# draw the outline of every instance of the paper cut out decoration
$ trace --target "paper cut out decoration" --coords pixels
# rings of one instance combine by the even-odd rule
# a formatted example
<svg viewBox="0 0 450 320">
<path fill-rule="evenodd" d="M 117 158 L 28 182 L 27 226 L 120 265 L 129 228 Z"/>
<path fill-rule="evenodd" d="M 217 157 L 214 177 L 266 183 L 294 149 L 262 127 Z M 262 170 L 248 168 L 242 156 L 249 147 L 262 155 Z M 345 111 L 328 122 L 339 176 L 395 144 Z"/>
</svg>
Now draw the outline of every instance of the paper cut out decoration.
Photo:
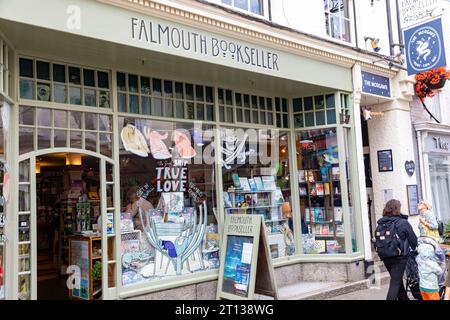
<svg viewBox="0 0 450 320">
<path fill-rule="evenodd" d="M 151 129 L 147 127 L 145 127 L 145 133 L 149 141 L 152 155 L 155 159 L 162 160 L 166 159 L 171 158 L 171 154 L 168 150 L 167 146 L 165 144 L 162 140 L 163 140 L 167 139 L 168 135 L 167 133 L 166 133 L 162 135 L 160 134 L 156 131 L 151 131 Z"/>
<path fill-rule="evenodd" d="M 150 152 L 147 142 L 142 134 L 135 126 L 131 124 L 127 124 L 121 131 L 121 139 L 126 151 L 128 151 L 142 157 L 147 157 Z"/>
<path fill-rule="evenodd" d="M 192 148 L 190 139 L 183 133 L 176 130 L 175 130 L 171 139 L 175 142 L 178 153 L 181 157 L 185 159 L 189 159 L 194 157 L 196 156 L 196 152 L 194 148 Z"/>
</svg>

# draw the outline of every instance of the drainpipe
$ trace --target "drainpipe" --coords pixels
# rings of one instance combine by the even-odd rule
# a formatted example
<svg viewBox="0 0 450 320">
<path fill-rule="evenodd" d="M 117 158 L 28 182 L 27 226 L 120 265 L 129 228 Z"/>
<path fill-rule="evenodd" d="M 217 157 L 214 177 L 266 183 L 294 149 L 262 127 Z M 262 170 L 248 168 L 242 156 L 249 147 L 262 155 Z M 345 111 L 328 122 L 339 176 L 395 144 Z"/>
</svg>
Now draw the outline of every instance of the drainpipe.
<svg viewBox="0 0 450 320">
<path fill-rule="evenodd" d="M 388 28 L 389 42 L 390 56 L 392 56 L 394 55 L 394 51 L 392 46 L 393 42 L 392 35 L 392 23 L 391 19 L 392 19 L 391 11 L 390 0 L 386 0 L 386 10 L 387 16 Z"/>
<path fill-rule="evenodd" d="M 272 21 L 272 13 L 271 4 L 271 0 L 268 0 L 268 15 L 269 21 L 273 22 Z"/>
<path fill-rule="evenodd" d="M 396 12 L 397 20 L 398 38 L 399 44 L 403 44 L 403 35 L 401 26 L 400 11 L 399 4 L 398 0 L 396 0 Z M 404 53 L 404 48 L 402 47 L 400 47 L 400 52 L 403 53 Z"/>
<path fill-rule="evenodd" d="M 356 0 L 354 0 L 352 1 L 353 7 L 353 15 L 354 21 L 355 39 L 355 45 L 358 49 L 359 47 L 358 38 L 357 25 L 356 10 L 356 6 L 355 4 Z"/>
</svg>

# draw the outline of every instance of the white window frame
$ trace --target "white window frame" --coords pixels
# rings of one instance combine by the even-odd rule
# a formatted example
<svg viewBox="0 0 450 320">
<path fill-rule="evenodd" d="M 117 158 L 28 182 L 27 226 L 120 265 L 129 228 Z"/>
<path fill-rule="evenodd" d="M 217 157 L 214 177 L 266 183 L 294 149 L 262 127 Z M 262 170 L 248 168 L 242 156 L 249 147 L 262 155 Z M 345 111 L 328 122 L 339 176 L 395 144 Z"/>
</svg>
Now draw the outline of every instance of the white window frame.
<svg viewBox="0 0 450 320">
<path fill-rule="evenodd" d="M 345 5 L 346 5 L 348 16 L 343 15 L 343 16 L 340 15 L 341 9 L 337 14 L 330 11 L 326 11 L 324 8 L 325 21 L 325 25 L 326 33 L 327 37 L 335 41 L 346 44 L 353 44 L 353 40 L 354 28 L 351 21 L 354 21 L 352 6 L 353 4 L 352 0 L 341 0 L 344 1 L 344 9 L 343 11 L 345 15 Z M 333 37 L 331 30 L 332 26 L 331 19 L 333 16 L 339 19 L 340 28 L 341 32 L 340 33 L 339 38 Z M 348 22 L 348 40 L 342 39 L 343 32 L 341 31 L 346 29 L 345 26 L 344 21 Z M 333 1 L 342 1 L 340 0 L 323 0 L 326 1 L 332 2 Z M 328 17 L 325 15 L 328 14 Z"/>
<path fill-rule="evenodd" d="M 206 0 L 209 2 L 217 4 L 224 7 L 229 8 L 235 11 L 259 18 L 267 19 L 268 21 L 269 17 L 269 7 L 268 0 L 259 0 L 262 4 L 262 14 L 256 14 L 248 10 L 241 9 L 233 5 L 229 5 L 225 3 L 222 2 L 222 0 Z M 234 3 L 235 0 L 229 0 L 233 3 Z M 247 0 L 249 4 L 251 0 Z"/>
</svg>

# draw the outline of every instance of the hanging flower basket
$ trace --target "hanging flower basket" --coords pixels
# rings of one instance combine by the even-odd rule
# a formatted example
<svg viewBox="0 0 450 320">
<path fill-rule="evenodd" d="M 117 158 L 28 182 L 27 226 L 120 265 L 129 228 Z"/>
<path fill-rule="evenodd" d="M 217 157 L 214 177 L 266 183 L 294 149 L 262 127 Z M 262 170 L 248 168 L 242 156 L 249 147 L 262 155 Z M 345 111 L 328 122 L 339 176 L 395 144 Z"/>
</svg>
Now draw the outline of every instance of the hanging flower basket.
<svg viewBox="0 0 450 320">
<path fill-rule="evenodd" d="M 435 90 L 442 89 L 445 85 L 447 79 L 445 77 L 441 77 L 438 81 L 437 83 L 431 83 L 427 86 L 432 90 Z"/>
<path fill-rule="evenodd" d="M 434 97 L 435 93 L 434 90 L 437 90 L 443 88 L 446 82 L 446 80 L 450 78 L 450 72 L 445 67 L 441 67 L 429 71 L 416 74 L 415 78 L 417 82 L 416 81 L 415 88 L 415 92 L 419 99 L 423 102 L 426 97 Z"/>
</svg>

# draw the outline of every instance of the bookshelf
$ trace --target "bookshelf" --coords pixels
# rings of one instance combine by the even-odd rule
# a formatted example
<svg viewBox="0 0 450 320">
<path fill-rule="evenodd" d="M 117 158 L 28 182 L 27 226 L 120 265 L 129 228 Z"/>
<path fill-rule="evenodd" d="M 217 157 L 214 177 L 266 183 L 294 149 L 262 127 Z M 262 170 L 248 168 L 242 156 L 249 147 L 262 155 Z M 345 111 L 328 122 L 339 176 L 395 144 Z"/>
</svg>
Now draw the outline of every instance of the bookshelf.
<svg viewBox="0 0 450 320">
<path fill-rule="evenodd" d="M 308 233 L 314 235 L 315 241 L 324 241 L 325 251 L 319 253 L 340 253 L 345 251 L 343 245 L 345 236 L 343 227 L 340 176 L 339 168 L 336 164 L 319 168 L 311 169 L 299 170 L 299 186 L 301 209 L 303 213 L 303 218 L 308 228 Z"/>
</svg>

